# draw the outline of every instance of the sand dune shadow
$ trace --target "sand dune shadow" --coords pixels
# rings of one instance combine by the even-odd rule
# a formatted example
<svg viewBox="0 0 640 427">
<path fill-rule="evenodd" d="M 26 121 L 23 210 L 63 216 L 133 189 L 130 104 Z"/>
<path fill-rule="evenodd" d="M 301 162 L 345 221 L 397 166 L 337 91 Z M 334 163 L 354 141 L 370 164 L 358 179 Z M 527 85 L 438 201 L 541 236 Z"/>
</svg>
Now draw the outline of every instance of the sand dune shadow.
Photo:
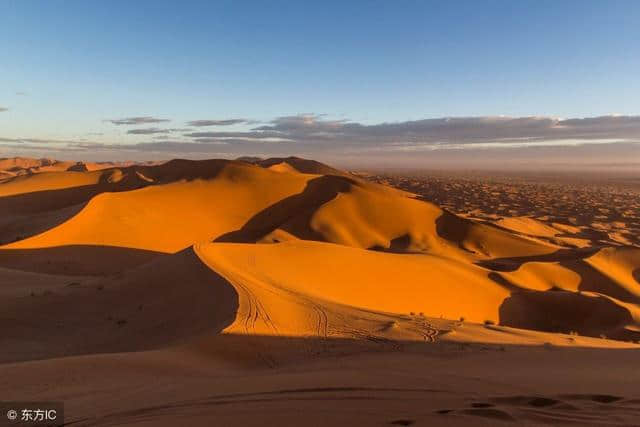
<svg viewBox="0 0 640 427">
<path fill-rule="evenodd" d="M 215 239 L 216 242 L 250 243 L 260 239 L 274 230 L 280 228 L 304 240 L 324 240 L 319 234 L 314 232 L 308 225 L 311 216 L 319 207 L 333 199 L 341 192 L 346 192 L 355 181 L 349 178 L 335 175 L 325 175 L 309 180 L 302 192 L 285 198 L 257 213 L 239 229 L 224 234 Z"/>
<path fill-rule="evenodd" d="M 0 299 L 0 310 L 3 314 L 2 330 L 4 351 L 0 358 L 2 362 L 19 361 L 86 354 L 138 351 L 156 349 L 178 344 L 204 334 L 216 335 L 234 321 L 238 308 L 238 296 L 233 286 L 218 274 L 203 264 L 191 247 L 176 254 L 161 256 L 142 266 L 110 277 L 89 279 L 83 278 L 69 286 L 63 286 L 43 294 L 29 295 L 29 289 L 25 289 L 25 296 Z M 24 313 L 30 313 L 26 321 Z"/>
</svg>

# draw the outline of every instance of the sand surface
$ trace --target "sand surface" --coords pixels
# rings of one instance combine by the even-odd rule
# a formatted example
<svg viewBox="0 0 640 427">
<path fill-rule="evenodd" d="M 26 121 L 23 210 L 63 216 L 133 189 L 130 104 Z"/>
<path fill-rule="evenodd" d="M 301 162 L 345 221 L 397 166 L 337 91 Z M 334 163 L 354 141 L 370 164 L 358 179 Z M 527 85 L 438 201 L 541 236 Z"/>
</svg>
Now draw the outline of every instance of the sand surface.
<svg viewBox="0 0 640 427">
<path fill-rule="evenodd" d="M 514 184 L 446 178 L 353 175 L 313 161 L 297 159 L 174 161 L 161 164 L 93 165 L 29 159 L 0 159 L 0 240 L 0 295 L 1 317 L 0 390 L 4 400 L 64 400 L 70 425 L 206 426 L 297 425 L 491 425 L 508 424 L 640 425 L 640 368 L 640 249 L 637 245 L 638 200 L 632 184 L 589 192 L 571 180 L 562 184 L 582 188 L 550 195 L 545 183 Z"/>
</svg>

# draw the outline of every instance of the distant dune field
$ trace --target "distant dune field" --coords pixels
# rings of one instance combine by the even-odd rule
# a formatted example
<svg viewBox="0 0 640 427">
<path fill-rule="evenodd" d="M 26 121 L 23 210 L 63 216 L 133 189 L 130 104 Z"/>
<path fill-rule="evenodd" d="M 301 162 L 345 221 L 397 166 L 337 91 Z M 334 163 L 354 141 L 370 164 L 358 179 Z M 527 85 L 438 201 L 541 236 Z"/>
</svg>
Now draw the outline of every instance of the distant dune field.
<svg viewBox="0 0 640 427">
<path fill-rule="evenodd" d="M 0 391 L 13 400 L 63 400 L 72 425 L 261 425 L 266 417 L 277 425 L 488 425 L 518 421 L 533 424 L 633 424 L 640 419 L 637 364 L 640 348 L 640 248 L 631 240 L 584 239 L 585 227 L 552 219 L 545 221 L 522 215 L 458 215 L 418 196 L 413 188 L 398 189 L 309 160 L 294 157 L 262 160 L 174 160 L 159 164 L 97 164 L 28 159 L 0 159 L 0 293 L 2 336 Z"/>
</svg>

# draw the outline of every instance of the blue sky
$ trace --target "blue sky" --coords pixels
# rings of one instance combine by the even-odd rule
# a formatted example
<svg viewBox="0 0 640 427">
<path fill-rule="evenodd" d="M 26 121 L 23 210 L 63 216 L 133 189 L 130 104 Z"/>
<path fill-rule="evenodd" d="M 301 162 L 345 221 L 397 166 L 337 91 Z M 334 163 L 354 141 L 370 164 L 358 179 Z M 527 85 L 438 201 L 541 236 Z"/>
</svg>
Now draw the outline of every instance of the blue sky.
<svg viewBox="0 0 640 427">
<path fill-rule="evenodd" d="M 348 2 L 134 1 L 5 1 L 0 2 L 0 109 L 0 140 L 0 157 L 28 151 L 56 156 L 112 157 L 232 155 L 238 153 L 323 155 L 339 159 L 343 138 L 329 145 L 297 140 L 285 147 L 276 141 L 242 143 L 240 136 L 217 142 L 210 151 L 191 150 L 192 137 L 184 136 L 202 129 L 189 129 L 187 121 L 243 118 L 250 121 L 206 130 L 246 133 L 257 127 L 277 127 L 283 117 L 300 117 L 300 122 L 326 127 L 328 123 L 355 123 L 364 126 L 450 117 L 535 116 L 571 118 L 640 114 L 640 1 L 384 1 Z M 152 128 L 185 129 L 165 133 L 131 134 L 132 127 L 106 121 L 131 117 L 150 117 L 171 120 L 147 125 Z M 370 152 L 389 150 L 387 144 L 405 139 L 405 133 L 359 145 Z M 606 134 L 605 142 L 623 141 L 628 146 L 639 128 Z M 173 143 L 172 149 L 152 150 L 164 140 Z M 54 141 L 84 141 L 82 149 Z M 136 153 L 133 144 L 155 143 Z M 539 137 L 523 131 L 521 138 Z M 459 142 L 445 135 L 444 141 Z"/>
</svg>

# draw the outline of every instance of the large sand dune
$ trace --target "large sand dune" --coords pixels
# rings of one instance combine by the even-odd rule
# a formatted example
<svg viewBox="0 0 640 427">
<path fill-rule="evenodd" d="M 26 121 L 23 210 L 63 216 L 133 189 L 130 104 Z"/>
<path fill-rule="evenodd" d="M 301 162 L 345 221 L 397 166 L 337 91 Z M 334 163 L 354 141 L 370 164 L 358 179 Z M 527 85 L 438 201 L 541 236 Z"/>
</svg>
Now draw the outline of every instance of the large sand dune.
<svg viewBox="0 0 640 427">
<path fill-rule="evenodd" d="M 198 161 L 176 160 L 161 164 L 37 171 L 11 175 L 0 184 L 0 292 L 3 352 L 0 356 L 3 394 L 15 399 L 58 399 L 68 401 L 69 419 L 81 425 L 175 425 L 181 413 L 188 421 L 185 425 L 208 425 L 211 415 L 225 420 L 222 425 L 256 425 L 266 413 L 279 425 L 299 425 L 301 413 L 279 413 L 285 403 L 321 416 L 324 404 L 349 417 L 342 418 L 333 413 L 323 420 L 333 425 L 380 425 L 424 420 L 433 423 L 492 425 L 507 421 L 600 423 L 606 420 L 604 404 L 620 423 L 632 422 L 640 413 L 640 406 L 632 398 L 632 379 L 639 380 L 637 370 L 622 382 L 616 396 L 610 384 L 590 371 L 581 377 L 570 368 L 595 369 L 599 360 L 610 360 L 612 376 L 617 378 L 637 360 L 640 336 L 640 248 L 629 246 L 569 247 L 554 239 L 564 231 L 526 218 L 510 218 L 491 224 L 457 216 L 413 194 L 370 182 L 319 163 L 296 158 Z M 43 161 L 2 160 L 2 168 L 45 168 Z M 501 363 L 504 367 L 502 387 L 495 384 Z M 135 389 L 147 394 L 127 399 Z M 230 408 L 243 405 L 234 419 Z"/>
</svg>

